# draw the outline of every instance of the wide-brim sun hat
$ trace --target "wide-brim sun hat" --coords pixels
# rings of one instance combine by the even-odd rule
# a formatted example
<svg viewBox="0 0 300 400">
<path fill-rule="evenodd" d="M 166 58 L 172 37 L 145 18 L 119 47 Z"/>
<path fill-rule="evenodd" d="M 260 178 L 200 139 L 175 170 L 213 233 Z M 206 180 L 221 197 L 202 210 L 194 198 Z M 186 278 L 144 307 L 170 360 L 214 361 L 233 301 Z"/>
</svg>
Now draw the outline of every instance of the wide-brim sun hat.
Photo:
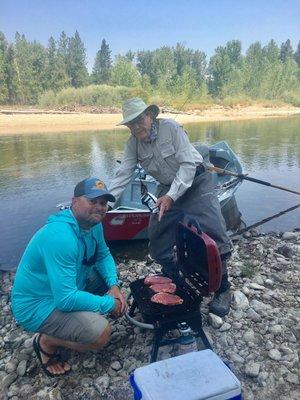
<svg viewBox="0 0 300 400">
<path fill-rule="evenodd" d="M 122 107 L 123 115 L 123 120 L 119 123 L 116 125 L 124 125 L 128 123 L 136 118 L 141 114 L 146 111 L 150 111 L 153 113 L 153 117 L 156 118 L 160 111 L 158 106 L 154 104 L 149 105 L 149 107 L 142 99 L 135 97 L 137 98 L 132 98 L 124 102 Z"/>
<path fill-rule="evenodd" d="M 106 186 L 103 181 L 97 178 L 93 177 L 91 177 L 83 180 L 76 185 L 74 191 L 74 197 L 79 197 L 83 196 L 87 198 L 92 199 L 99 197 L 104 197 L 107 201 L 114 202 L 116 201 L 115 197 L 108 191 Z"/>
</svg>

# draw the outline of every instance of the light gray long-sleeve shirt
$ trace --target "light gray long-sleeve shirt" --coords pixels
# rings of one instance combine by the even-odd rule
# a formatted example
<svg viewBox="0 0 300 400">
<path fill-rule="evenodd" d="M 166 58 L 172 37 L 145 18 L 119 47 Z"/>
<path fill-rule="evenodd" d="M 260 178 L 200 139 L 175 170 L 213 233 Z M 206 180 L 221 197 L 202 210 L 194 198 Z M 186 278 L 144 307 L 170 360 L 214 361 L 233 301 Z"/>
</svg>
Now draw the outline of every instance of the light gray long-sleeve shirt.
<svg viewBox="0 0 300 400">
<path fill-rule="evenodd" d="M 135 169 L 137 164 L 140 163 L 144 170 L 161 184 L 166 185 L 170 185 L 170 189 L 166 194 L 175 201 L 185 193 L 188 188 L 192 185 L 196 170 L 197 165 L 203 163 L 203 158 L 192 145 L 182 127 L 175 121 L 171 119 L 159 119 L 158 124 L 157 137 L 152 140 L 147 139 L 139 142 L 132 134 L 126 144 L 123 159 L 120 167 L 110 184 L 108 190 L 112 194 L 118 199 L 129 182 Z"/>
</svg>

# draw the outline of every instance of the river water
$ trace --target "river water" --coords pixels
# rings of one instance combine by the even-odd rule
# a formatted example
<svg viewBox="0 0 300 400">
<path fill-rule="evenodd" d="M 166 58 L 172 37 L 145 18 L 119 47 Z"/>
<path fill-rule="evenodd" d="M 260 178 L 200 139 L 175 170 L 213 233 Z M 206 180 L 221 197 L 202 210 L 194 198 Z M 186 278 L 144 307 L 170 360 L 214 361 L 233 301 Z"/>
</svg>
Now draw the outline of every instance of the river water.
<svg viewBox="0 0 300 400">
<path fill-rule="evenodd" d="M 35 231 L 43 224 L 50 213 L 56 212 L 56 204 L 71 199 L 74 184 L 88 176 L 97 176 L 106 182 L 110 180 L 118 166 L 117 161 L 122 157 L 123 147 L 128 135 L 127 131 L 112 130 L 103 132 L 89 132 L 0 136 L 0 269 L 16 267 L 26 245 Z M 185 126 L 191 142 L 199 141 L 209 144 L 225 139 L 238 156 L 245 170 L 250 176 L 300 191 L 300 116 L 286 118 L 236 122 L 226 122 L 194 124 Z M 299 203 L 299 196 L 253 183 L 244 181 L 236 193 L 236 201 L 244 222 L 247 226 Z M 285 231 L 300 227 L 300 208 L 273 220 L 259 228 L 262 232 L 277 231 Z M 122 251 L 129 251 L 125 244 Z"/>
</svg>

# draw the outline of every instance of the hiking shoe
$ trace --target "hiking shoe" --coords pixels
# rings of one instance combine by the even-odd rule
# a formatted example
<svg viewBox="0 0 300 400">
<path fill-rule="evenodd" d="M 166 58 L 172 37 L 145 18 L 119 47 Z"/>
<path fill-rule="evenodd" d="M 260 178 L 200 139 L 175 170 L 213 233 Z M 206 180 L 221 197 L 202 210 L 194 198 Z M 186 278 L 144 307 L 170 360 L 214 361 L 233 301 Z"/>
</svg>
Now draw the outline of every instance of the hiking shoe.
<svg viewBox="0 0 300 400">
<path fill-rule="evenodd" d="M 226 291 L 219 293 L 216 292 L 209 306 L 209 312 L 219 316 L 223 317 L 229 313 L 231 304 L 231 293 L 230 289 L 227 289 Z"/>
</svg>

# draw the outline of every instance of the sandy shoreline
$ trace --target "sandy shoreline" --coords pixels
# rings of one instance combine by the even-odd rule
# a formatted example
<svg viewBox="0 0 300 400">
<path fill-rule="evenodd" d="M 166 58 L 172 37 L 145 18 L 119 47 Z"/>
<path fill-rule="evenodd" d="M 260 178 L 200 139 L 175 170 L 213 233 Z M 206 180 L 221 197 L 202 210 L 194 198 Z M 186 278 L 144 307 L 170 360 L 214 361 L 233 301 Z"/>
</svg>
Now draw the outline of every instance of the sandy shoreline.
<svg viewBox="0 0 300 400">
<path fill-rule="evenodd" d="M 123 127 L 117 127 L 116 124 L 122 119 L 120 114 L 111 114 L 107 113 L 101 114 L 84 113 L 40 114 L 33 113 L 23 114 L 11 114 L 9 115 L 2 113 L 0 108 L 0 135 L 6 135 L 36 133 L 49 133 L 89 131 L 124 129 Z M 287 106 L 275 107 L 265 107 L 257 105 L 256 106 L 240 107 L 230 108 L 232 107 L 215 106 L 206 110 L 200 111 L 193 111 L 193 114 L 160 114 L 160 117 L 169 118 L 176 118 L 177 121 L 183 124 L 202 122 L 257 119 L 264 118 L 270 118 L 287 117 L 293 115 L 300 114 L 300 107 Z"/>
</svg>

